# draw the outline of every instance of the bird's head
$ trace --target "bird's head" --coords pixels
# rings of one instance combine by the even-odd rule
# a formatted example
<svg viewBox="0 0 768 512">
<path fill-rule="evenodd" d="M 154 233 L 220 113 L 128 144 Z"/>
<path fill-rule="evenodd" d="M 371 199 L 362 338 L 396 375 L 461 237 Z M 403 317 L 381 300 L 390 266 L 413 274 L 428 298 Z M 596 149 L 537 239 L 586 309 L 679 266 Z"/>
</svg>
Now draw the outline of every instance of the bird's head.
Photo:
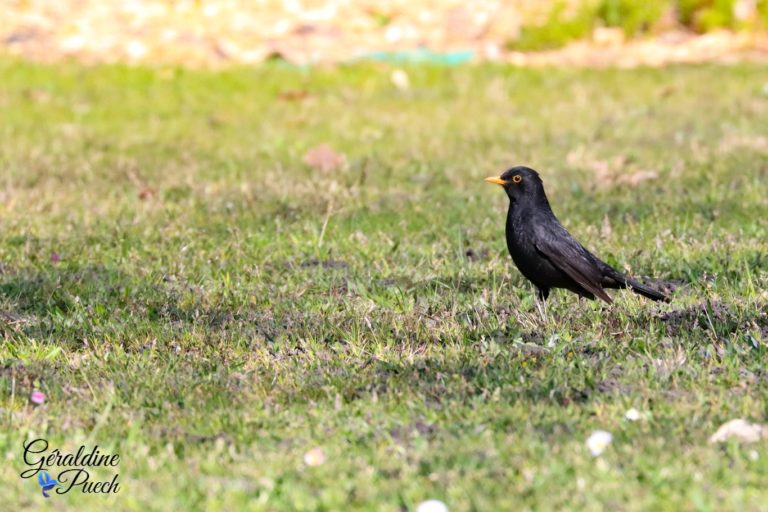
<svg viewBox="0 0 768 512">
<path fill-rule="evenodd" d="M 546 197 L 543 186 L 543 183 L 538 173 L 534 170 L 530 168 L 522 166 L 517 166 L 509 169 L 497 177 L 490 177 L 485 179 L 486 182 L 497 184 L 503 187 L 508 196 L 511 201 L 516 203 L 527 199 L 534 200 L 542 197 L 546 202 Z"/>
</svg>

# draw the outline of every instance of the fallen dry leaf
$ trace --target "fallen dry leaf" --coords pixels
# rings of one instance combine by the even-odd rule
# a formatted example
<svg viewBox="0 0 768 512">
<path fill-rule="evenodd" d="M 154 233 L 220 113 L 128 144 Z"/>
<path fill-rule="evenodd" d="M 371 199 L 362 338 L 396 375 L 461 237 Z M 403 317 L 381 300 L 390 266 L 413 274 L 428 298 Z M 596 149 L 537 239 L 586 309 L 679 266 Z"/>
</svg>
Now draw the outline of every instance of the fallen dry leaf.
<svg viewBox="0 0 768 512">
<path fill-rule="evenodd" d="M 326 144 L 322 144 L 309 150 L 305 155 L 303 159 L 304 163 L 315 169 L 325 172 L 330 172 L 338 169 L 346 164 L 346 157 L 342 154 L 338 153 Z"/>
<path fill-rule="evenodd" d="M 306 100 L 309 96 L 309 92 L 305 90 L 301 89 L 299 90 L 290 90 L 282 91 L 278 93 L 278 99 L 288 102 L 296 102 Z"/>
<path fill-rule="evenodd" d="M 621 176 L 616 182 L 627 184 L 631 186 L 636 186 L 643 182 L 655 179 L 659 177 L 659 175 L 656 171 L 648 170 L 641 170 L 632 173 L 628 175 Z"/>
<path fill-rule="evenodd" d="M 764 438 L 768 438 L 768 427 L 763 425 L 749 422 L 743 419 L 733 419 L 722 425 L 709 439 L 709 443 L 718 443 L 727 441 L 729 439 L 737 439 L 739 442 L 750 443 L 756 442 Z"/>
<path fill-rule="evenodd" d="M 139 191 L 138 196 L 140 200 L 147 200 L 151 198 L 156 194 L 156 190 L 152 188 L 148 187 L 144 187 L 146 188 L 143 188 Z"/>
</svg>

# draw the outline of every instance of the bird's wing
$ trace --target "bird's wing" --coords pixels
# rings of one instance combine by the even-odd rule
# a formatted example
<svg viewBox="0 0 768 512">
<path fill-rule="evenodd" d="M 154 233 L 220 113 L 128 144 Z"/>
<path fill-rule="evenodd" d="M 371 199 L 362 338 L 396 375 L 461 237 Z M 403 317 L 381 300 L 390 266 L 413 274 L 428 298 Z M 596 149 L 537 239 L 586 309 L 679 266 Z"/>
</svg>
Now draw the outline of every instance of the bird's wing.
<svg viewBox="0 0 768 512">
<path fill-rule="evenodd" d="M 608 303 L 613 301 L 600 285 L 602 277 L 600 271 L 588 253 L 565 229 L 558 225 L 556 233 L 546 229 L 538 232 L 534 246 L 538 252 L 585 290 Z"/>
</svg>

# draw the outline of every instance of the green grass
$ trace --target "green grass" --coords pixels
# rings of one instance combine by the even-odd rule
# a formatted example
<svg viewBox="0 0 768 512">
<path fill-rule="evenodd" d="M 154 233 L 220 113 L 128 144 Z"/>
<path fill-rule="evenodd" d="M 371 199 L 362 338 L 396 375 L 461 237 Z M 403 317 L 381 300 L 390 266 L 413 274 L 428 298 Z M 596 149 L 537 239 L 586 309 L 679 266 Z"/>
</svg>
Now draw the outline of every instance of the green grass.
<svg viewBox="0 0 768 512">
<path fill-rule="evenodd" d="M 670 24 L 699 33 L 721 30 L 730 30 L 764 32 L 768 27 L 768 0 L 755 0 L 753 10 L 743 20 L 737 17 L 741 0 L 584 0 L 577 2 L 570 0 L 557 0 L 549 3 L 549 7 L 540 23 L 523 24 L 519 36 L 508 42 L 508 48 L 522 51 L 555 49 L 577 40 L 588 39 L 596 27 L 618 27 L 629 37 L 653 35 L 670 30 Z"/>
<path fill-rule="evenodd" d="M 710 446 L 708 437 L 729 418 L 768 421 L 768 199 L 768 103 L 762 66 L 688 67 L 632 71 L 526 70 L 509 67 L 409 68 L 411 90 L 394 89 L 387 66 L 305 71 L 269 66 L 216 73 L 115 67 L 41 66 L 2 60 L 0 64 L 0 361 L 0 492 L 4 510 L 38 510 L 44 500 L 36 481 L 19 479 L 23 440 L 40 435 L 64 451 L 86 443 L 120 455 L 121 493 L 107 497 L 74 493 L 49 499 L 58 510 L 387 510 L 411 510 L 424 498 L 442 499 L 452 510 L 764 510 L 768 501 L 767 444 Z M 555 291 L 549 304 L 549 322 L 539 319 L 530 286 L 510 263 L 502 236 L 507 198 L 481 179 L 515 163 L 540 169 L 556 213 L 571 231 L 612 265 L 679 285 L 670 304 L 658 305 L 621 291 L 610 308 Z M 347 166 L 334 172 L 312 171 L 301 161 L 307 149 L 324 142 L 347 156 Z M 590 456 L 584 441 L 595 428 L 613 432 L 614 442 L 600 459 Z M 308 468 L 302 455 L 316 446 L 325 450 L 325 464 Z M 280 92 L 307 90 L 304 101 L 280 101 Z M 659 177 L 633 184 L 625 177 L 651 170 Z M 28 404 L 33 388 L 47 393 L 45 406 Z M 622 418 L 632 406 L 645 418 L 633 423 Z"/>
</svg>

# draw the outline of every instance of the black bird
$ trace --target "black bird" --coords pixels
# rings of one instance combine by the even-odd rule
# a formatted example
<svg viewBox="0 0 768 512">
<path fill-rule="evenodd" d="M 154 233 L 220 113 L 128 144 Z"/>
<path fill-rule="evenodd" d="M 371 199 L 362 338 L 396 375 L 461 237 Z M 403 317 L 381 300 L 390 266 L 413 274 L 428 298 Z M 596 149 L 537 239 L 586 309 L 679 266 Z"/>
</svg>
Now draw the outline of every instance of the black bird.
<svg viewBox="0 0 768 512">
<path fill-rule="evenodd" d="M 506 239 L 509 252 L 515 264 L 524 276 L 537 287 L 539 297 L 544 301 L 548 296 L 551 288 L 564 288 L 590 299 L 600 298 L 609 304 L 613 301 L 604 289 L 609 288 L 619 289 L 626 288 L 655 301 L 668 301 L 667 296 L 642 284 L 619 272 L 589 252 L 563 227 L 554 214 L 545 193 L 542 180 L 537 172 L 530 168 L 519 166 L 505 171 L 501 176 L 486 178 L 486 182 L 502 185 L 510 201 L 506 223 Z"/>
</svg>

